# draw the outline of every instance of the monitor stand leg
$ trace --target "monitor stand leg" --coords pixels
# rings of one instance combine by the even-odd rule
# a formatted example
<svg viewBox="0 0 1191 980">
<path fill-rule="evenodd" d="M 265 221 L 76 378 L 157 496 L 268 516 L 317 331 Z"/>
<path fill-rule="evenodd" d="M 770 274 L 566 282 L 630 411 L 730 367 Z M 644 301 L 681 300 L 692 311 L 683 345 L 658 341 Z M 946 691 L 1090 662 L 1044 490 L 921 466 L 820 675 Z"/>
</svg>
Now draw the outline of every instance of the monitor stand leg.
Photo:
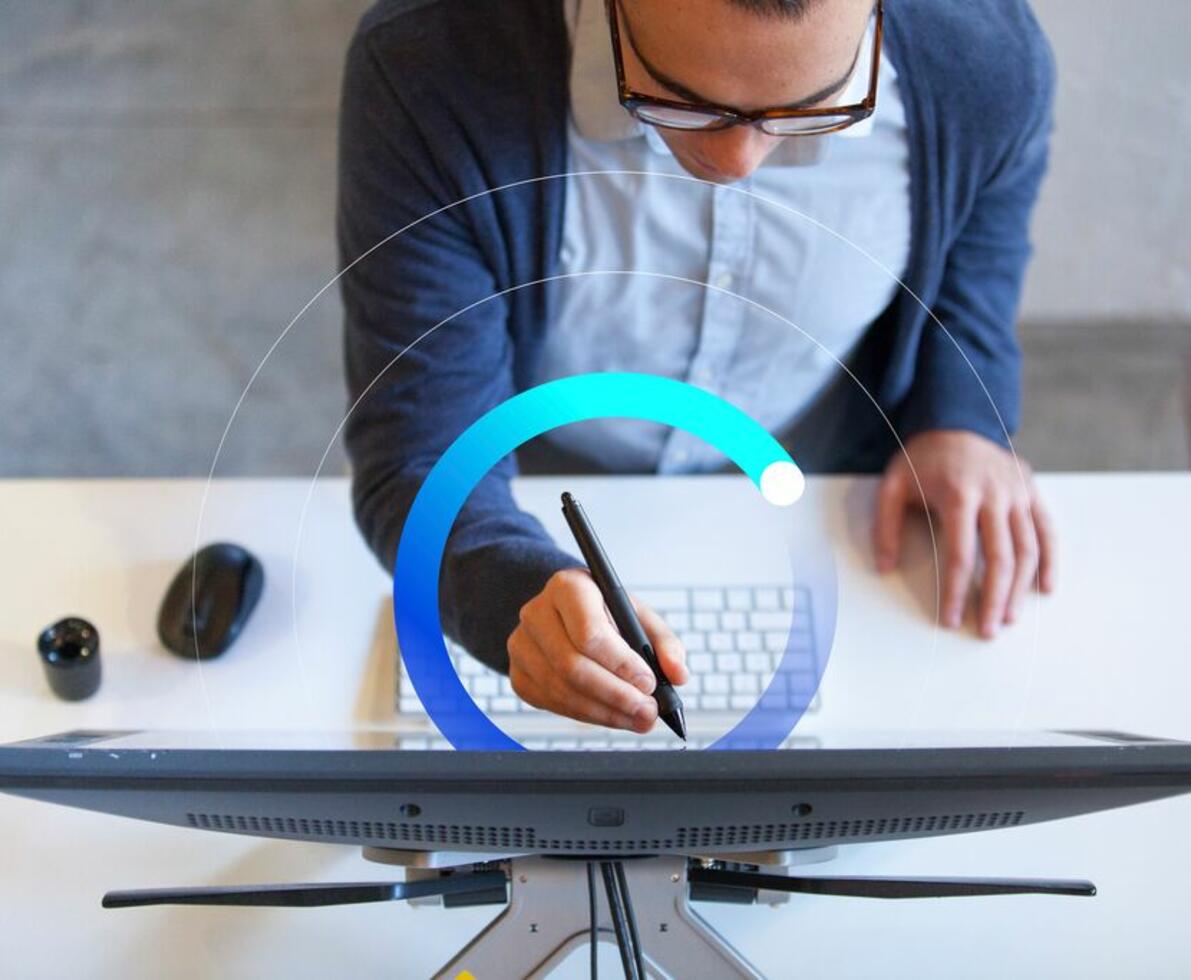
<svg viewBox="0 0 1191 980">
<path fill-rule="evenodd" d="M 509 860 L 509 901 L 506 909 L 435 975 L 436 980 L 455 980 L 462 975 L 480 977 L 493 975 L 542 978 L 575 949 L 589 943 L 589 917 L 587 862 L 530 857 Z M 739 978 L 762 980 L 762 975 L 692 909 L 688 896 L 686 857 L 656 857 L 623 861 L 649 975 L 664 978 Z M 615 943 L 612 924 L 597 869 L 596 908 L 599 941 Z"/>
</svg>

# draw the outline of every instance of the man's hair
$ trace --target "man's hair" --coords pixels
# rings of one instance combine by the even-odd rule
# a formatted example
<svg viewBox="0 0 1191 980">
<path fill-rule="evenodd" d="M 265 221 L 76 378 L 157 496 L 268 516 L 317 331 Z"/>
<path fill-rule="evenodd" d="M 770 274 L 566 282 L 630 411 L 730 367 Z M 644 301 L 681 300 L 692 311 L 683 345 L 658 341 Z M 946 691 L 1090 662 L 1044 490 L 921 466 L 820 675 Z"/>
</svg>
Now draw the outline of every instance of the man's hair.
<svg viewBox="0 0 1191 980">
<path fill-rule="evenodd" d="M 801 18 L 818 0 L 729 0 L 733 5 L 763 16 L 778 17 L 796 20 Z"/>
</svg>

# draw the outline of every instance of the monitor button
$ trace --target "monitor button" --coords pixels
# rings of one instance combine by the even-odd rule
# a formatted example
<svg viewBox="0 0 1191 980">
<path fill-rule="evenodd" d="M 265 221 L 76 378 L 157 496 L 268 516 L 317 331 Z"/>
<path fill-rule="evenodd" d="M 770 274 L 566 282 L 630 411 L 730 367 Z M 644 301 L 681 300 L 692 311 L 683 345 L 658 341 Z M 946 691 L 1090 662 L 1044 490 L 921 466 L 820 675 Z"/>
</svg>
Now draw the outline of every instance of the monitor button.
<svg viewBox="0 0 1191 980">
<path fill-rule="evenodd" d="M 596 827 L 618 827 L 624 824 L 624 810 L 619 807 L 606 807 L 593 807 L 589 809 L 587 819 L 590 825 Z"/>
</svg>

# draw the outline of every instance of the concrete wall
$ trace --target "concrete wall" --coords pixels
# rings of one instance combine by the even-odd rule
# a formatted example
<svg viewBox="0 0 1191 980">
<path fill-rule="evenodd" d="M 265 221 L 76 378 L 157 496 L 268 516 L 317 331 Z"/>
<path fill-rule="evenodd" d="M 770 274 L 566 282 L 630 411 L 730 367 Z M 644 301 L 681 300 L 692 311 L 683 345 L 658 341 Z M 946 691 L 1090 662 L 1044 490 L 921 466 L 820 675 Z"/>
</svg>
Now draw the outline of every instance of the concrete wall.
<svg viewBox="0 0 1191 980">
<path fill-rule="evenodd" d="M 239 394 L 283 327 L 333 274 L 334 115 L 342 53 L 364 0 L 7 0 L 0 16 L 0 474 L 206 474 Z M 1025 431 L 1037 463 L 1067 466 L 1187 465 L 1165 448 L 1186 444 L 1185 433 L 1165 430 L 1156 443 L 1154 426 L 1182 426 L 1179 362 L 1191 316 L 1191 279 L 1186 218 L 1191 211 L 1191 94 L 1184 41 L 1191 33 L 1191 4 L 1184 0 L 1038 0 L 1039 15 L 1055 41 L 1062 77 L 1053 174 L 1037 219 L 1038 256 L 1026 301 L 1027 337 L 1049 338 L 1047 322 L 1088 323 L 1082 363 L 1050 344 L 1033 361 Z M 218 473 L 312 473 L 343 411 L 338 298 L 332 292 L 316 303 L 266 363 L 223 446 Z M 1117 360 L 1093 342 L 1106 329 L 1141 345 L 1159 343 L 1144 360 L 1165 373 L 1128 373 L 1118 403 L 1086 402 Z M 1099 404 L 1105 417 L 1086 452 L 1061 434 L 1070 415 L 1086 420 Z M 1163 331 L 1133 334 L 1133 322 L 1165 321 Z M 1162 387 L 1160 422 L 1148 407 L 1156 384 Z M 341 470 L 343 457 L 333 449 L 328 468 Z M 1052 378 L 1046 357 L 1063 369 Z"/>
<path fill-rule="evenodd" d="M 1034 0 L 1034 7 L 1055 48 L 1060 77 L 1051 172 L 1035 220 L 1037 255 L 1023 307 L 1025 319 L 1191 319 L 1191 51 L 1191 1 L 1175 0 Z"/>
</svg>

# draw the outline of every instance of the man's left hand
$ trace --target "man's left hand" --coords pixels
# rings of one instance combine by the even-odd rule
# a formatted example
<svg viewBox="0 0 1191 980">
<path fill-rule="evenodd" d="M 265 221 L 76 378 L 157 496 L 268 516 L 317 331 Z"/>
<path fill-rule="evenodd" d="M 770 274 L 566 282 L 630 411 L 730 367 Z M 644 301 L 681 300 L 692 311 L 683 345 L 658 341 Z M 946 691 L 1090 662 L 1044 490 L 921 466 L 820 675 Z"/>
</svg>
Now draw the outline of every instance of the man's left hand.
<svg viewBox="0 0 1191 980">
<path fill-rule="evenodd" d="M 980 633 L 987 638 L 995 636 L 1001 624 L 1016 620 L 1022 598 L 1034 580 L 1044 594 L 1053 591 L 1055 542 L 1052 524 L 1040 501 L 1029 466 L 996 443 L 967 431 L 939 430 L 919 433 L 905 444 L 905 452 L 896 454 L 888 465 L 879 488 L 874 540 L 879 572 L 890 571 L 899 561 L 905 509 L 926 504 L 941 524 L 943 553 L 941 616 L 944 626 L 959 627 L 976 572 L 977 545 L 984 555 L 984 572 L 980 583 L 978 622 Z"/>
</svg>

